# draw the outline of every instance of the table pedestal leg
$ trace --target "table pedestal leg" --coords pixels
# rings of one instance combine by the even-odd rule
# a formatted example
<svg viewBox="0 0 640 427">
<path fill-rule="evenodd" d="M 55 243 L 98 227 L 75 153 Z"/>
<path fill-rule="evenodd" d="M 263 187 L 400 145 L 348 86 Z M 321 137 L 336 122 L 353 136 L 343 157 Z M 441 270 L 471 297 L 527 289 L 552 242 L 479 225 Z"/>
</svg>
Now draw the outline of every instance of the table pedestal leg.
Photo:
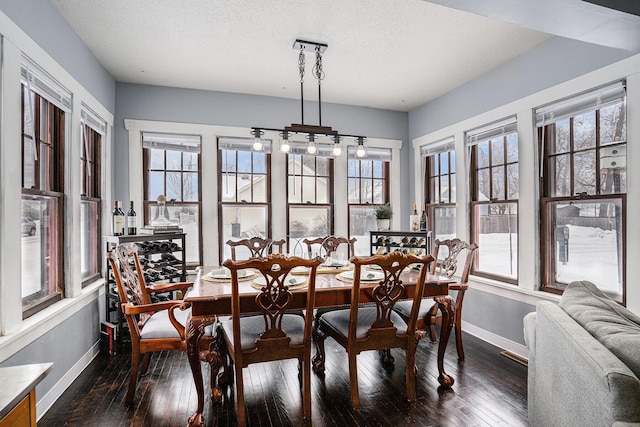
<svg viewBox="0 0 640 427">
<path fill-rule="evenodd" d="M 455 379 L 444 372 L 444 358 L 447 345 L 453 325 L 453 319 L 455 319 L 455 308 L 452 297 L 448 295 L 434 297 L 435 302 L 437 303 L 442 315 L 441 335 L 438 350 L 438 356 L 437 361 L 439 374 L 438 381 L 443 387 L 450 388 L 454 383 Z"/>
<path fill-rule="evenodd" d="M 189 418 L 187 426 L 190 427 L 195 426 L 200 427 L 204 426 L 202 417 L 204 404 L 204 388 L 201 364 L 200 363 L 199 344 L 200 340 L 204 334 L 205 327 L 215 321 L 215 317 L 209 318 L 199 318 L 193 319 L 190 314 L 186 327 L 187 354 L 197 392 L 198 403 L 196 413 Z M 216 385 L 212 384 L 212 391 Z M 222 394 L 218 389 L 218 393 Z"/>
</svg>

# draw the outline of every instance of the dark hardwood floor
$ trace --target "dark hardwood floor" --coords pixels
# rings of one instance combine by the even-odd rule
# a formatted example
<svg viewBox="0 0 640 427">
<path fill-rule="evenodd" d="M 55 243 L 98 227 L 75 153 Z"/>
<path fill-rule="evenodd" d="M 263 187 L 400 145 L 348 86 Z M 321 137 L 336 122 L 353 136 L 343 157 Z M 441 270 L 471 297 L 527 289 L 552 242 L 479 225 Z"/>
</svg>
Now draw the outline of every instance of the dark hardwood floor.
<svg viewBox="0 0 640 427">
<path fill-rule="evenodd" d="M 312 374 L 312 419 L 309 426 L 527 426 L 527 367 L 500 355 L 500 349 L 470 335 L 464 335 L 466 361 L 458 362 L 453 338 L 450 343 L 445 360 L 446 371 L 457 380 L 452 390 L 443 390 L 438 388 L 436 360 L 437 345 L 423 339 L 418 350 L 417 401 L 412 405 L 405 400 L 404 357 L 401 351 L 391 351 L 396 360 L 393 368 L 385 369 L 374 351 L 359 355 L 359 377 L 362 408 L 358 413 L 351 410 L 346 353 L 330 339 L 326 342 L 327 355 L 325 379 Z M 99 355 L 41 419 L 38 426 L 184 426 L 196 407 L 197 401 L 186 353 L 174 351 L 155 354 L 148 374 L 139 380 L 133 407 L 126 408 L 124 404 L 130 360 L 127 355 L 108 357 Z M 297 376 L 297 361 L 286 361 L 253 365 L 245 371 L 246 397 L 249 424 L 253 426 L 301 426 L 301 399 Z M 204 413 L 206 426 L 236 426 L 233 389 L 227 388 L 223 404 L 212 404 L 207 396 Z M 202 367 L 208 377 L 207 365 Z"/>
</svg>

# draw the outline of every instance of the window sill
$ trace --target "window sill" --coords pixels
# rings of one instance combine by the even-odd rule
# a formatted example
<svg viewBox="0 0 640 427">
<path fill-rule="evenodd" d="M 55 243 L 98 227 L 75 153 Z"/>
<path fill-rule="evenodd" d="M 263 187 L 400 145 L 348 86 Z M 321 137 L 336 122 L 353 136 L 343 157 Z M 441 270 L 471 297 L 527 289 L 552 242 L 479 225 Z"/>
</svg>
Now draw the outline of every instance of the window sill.
<svg viewBox="0 0 640 427">
<path fill-rule="evenodd" d="M 557 303 L 560 299 L 560 295 L 554 294 L 548 292 L 525 289 L 521 287 L 496 280 L 472 275 L 469 279 L 469 284 L 470 288 L 528 304 L 533 305 L 542 300 L 552 301 Z"/>
<path fill-rule="evenodd" d="M 0 363 L 4 361 L 73 315 L 98 298 L 104 291 L 104 278 L 99 278 L 95 281 L 83 288 L 81 293 L 78 297 L 72 298 L 66 298 L 46 308 L 22 321 L 20 328 L 18 330 L 0 337 Z"/>
</svg>

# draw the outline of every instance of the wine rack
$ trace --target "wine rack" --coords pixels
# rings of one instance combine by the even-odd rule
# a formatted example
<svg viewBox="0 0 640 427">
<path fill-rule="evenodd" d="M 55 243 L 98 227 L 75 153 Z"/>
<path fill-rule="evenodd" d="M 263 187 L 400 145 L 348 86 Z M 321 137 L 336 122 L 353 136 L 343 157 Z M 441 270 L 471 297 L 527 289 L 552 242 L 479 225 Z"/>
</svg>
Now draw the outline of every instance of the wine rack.
<svg viewBox="0 0 640 427">
<path fill-rule="evenodd" d="M 411 231 L 370 231 L 370 245 L 371 255 L 381 255 L 396 251 L 402 251 L 403 253 L 412 254 L 419 256 L 425 255 L 431 252 L 431 231 L 409 232 Z"/>
<path fill-rule="evenodd" d="M 103 237 L 107 254 L 119 244 L 136 244 L 138 248 L 138 255 L 146 285 L 158 282 L 185 282 L 187 275 L 185 249 L 185 233 L 174 233 L 174 234 L 138 235 L 127 235 L 119 236 L 107 235 Z M 116 353 L 122 354 L 129 335 L 120 306 L 120 302 L 114 279 L 108 262 L 106 263 L 105 286 L 106 320 L 115 324 L 117 328 L 116 335 Z M 160 294 L 159 299 L 166 298 Z"/>
</svg>

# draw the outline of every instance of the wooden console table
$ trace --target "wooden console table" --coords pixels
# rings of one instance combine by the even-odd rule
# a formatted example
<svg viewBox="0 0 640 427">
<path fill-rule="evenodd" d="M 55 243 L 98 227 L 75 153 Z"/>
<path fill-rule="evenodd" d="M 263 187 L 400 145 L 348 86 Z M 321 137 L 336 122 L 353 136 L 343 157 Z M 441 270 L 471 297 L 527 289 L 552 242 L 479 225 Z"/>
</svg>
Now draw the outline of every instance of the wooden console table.
<svg viewBox="0 0 640 427">
<path fill-rule="evenodd" d="M 35 387 L 52 369 L 53 363 L 42 363 L 40 364 L 34 364 L 0 368 L 0 401 L 0 427 L 17 426 L 36 426 L 36 406 Z"/>
</svg>

